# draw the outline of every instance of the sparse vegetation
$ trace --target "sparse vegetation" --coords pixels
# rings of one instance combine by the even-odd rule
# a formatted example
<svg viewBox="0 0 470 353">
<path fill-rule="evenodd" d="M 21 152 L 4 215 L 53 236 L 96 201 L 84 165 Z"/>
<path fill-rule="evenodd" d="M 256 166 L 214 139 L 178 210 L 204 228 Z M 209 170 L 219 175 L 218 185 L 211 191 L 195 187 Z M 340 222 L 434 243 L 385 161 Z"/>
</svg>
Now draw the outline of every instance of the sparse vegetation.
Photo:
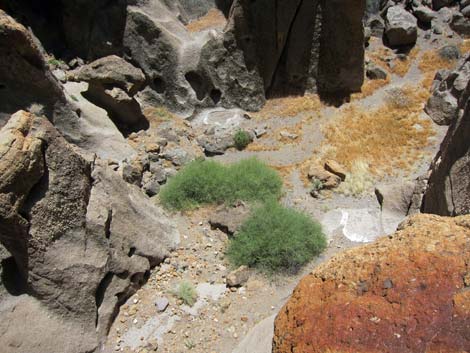
<svg viewBox="0 0 470 353">
<path fill-rule="evenodd" d="M 179 299 L 183 301 L 183 303 L 189 306 L 193 306 L 196 302 L 198 297 L 197 291 L 191 283 L 187 281 L 182 281 L 174 292 L 174 295 Z"/>
<path fill-rule="evenodd" d="M 58 67 L 66 64 L 65 63 L 63 60 L 52 58 L 51 57 L 48 61 L 48 63 L 51 67 L 52 66 Z"/>
<path fill-rule="evenodd" d="M 170 209 L 183 210 L 195 208 L 203 204 L 209 204 L 239 201 L 264 201 L 271 198 L 277 199 L 281 196 L 282 181 L 277 172 L 258 160 L 254 158 L 248 159 L 226 166 L 214 161 L 202 160 L 196 160 L 185 167 L 164 186 L 160 193 L 160 200 L 165 207 Z"/>
<path fill-rule="evenodd" d="M 269 201 L 255 210 L 250 217 L 242 226 L 236 237 L 232 239 L 227 252 L 228 258 L 234 266 L 246 265 L 268 273 L 282 272 L 295 273 L 305 264 L 325 249 L 326 245 L 326 239 L 322 232 L 321 226 L 306 215 L 292 209 L 286 208 L 274 201 Z"/>
<path fill-rule="evenodd" d="M 347 174 L 346 178 L 344 182 L 339 185 L 338 191 L 346 195 L 357 196 L 361 195 L 364 192 L 372 187 L 373 183 L 373 179 L 369 170 L 369 166 L 365 161 L 361 160 L 356 160 L 353 164 L 351 168 L 351 172 Z"/>
<path fill-rule="evenodd" d="M 418 67 L 423 74 L 424 78 L 422 83 L 425 88 L 430 88 L 434 78 L 436 72 L 441 69 L 450 69 L 456 66 L 457 60 L 450 60 L 441 56 L 437 50 L 430 50 L 423 53 L 420 60 Z"/>
<path fill-rule="evenodd" d="M 421 49 L 417 46 L 415 46 L 407 55 L 405 58 L 399 58 L 395 59 L 394 64 L 391 71 L 396 74 L 402 77 L 404 77 L 408 72 L 411 66 L 415 60 L 418 56 Z"/>
<path fill-rule="evenodd" d="M 234 143 L 235 147 L 239 150 L 242 150 L 246 148 L 252 141 L 252 139 L 250 135 L 247 131 L 242 130 L 238 130 L 234 135 L 233 140 L 234 138 Z"/>
<path fill-rule="evenodd" d="M 364 168 L 359 168 L 363 162 L 367 167 L 368 173 L 375 176 L 392 175 L 399 169 L 404 170 L 408 169 L 419 159 L 424 149 L 428 144 L 428 138 L 434 134 L 431 121 L 419 118 L 423 105 L 429 95 L 428 91 L 418 87 L 405 86 L 389 90 L 383 106 L 373 110 L 366 110 L 354 105 L 344 109 L 338 118 L 324 128 L 325 139 L 323 143 L 326 158 L 332 159 L 343 165 L 354 175 L 353 169 L 360 170 L 354 173 L 365 174 Z M 361 176 L 350 181 L 353 184 L 361 184 L 365 177 Z M 355 186 L 352 190 L 362 189 Z"/>
<path fill-rule="evenodd" d="M 322 104 L 318 96 L 308 94 L 303 96 L 289 97 L 269 99 L 261 111 L 254 114 L 254 117 L 260 119 L 274 117 L 294 117 L 302 113 L 308 113 L 317 112 L 322 108 Z"/>
</svg>

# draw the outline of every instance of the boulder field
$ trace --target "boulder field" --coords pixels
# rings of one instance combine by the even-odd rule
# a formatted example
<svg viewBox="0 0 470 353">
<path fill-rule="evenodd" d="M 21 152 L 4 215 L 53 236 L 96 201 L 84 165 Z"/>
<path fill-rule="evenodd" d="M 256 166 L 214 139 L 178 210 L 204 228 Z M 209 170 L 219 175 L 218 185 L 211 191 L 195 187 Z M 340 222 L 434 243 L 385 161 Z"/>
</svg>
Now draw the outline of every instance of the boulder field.
<svg viewBox="0 0 470 353">
<path fill-rule="evenodd" d="M 397 232 L 372 244 L 341 253 L 316 269 L 299 283 L 292 296 L 276 318 L 273 353 L 325 353 L 329 352 L 384 353 L 440 352 L 453 353 L 468 351 L 470 347 L 470 250 L 470 216 L 448 218 L 432 215 L 418 215 L 410 218 L 402 224 Z"/>
</svg>

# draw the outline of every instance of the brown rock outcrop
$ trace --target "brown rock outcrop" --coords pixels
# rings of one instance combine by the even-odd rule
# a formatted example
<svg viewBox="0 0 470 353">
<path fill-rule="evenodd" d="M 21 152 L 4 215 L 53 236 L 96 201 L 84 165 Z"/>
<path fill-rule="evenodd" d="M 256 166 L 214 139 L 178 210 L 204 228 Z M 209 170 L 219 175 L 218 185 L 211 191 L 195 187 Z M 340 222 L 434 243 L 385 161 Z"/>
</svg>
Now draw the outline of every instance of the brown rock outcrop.
<svg viewBox="0 0 470 353">
<path fill-rule="evenodd" d="M 441 352 L 452 353 L 470 351 L 470 229 L 470 215 L 453 218 L 444 218 L 433 215 L 418 215 L 410 218 L 391 236 L 382 238 L 375 243 L 341 253 L 322 265 L 301 281 L 291 298 L 278 315 L 275 325 L 274 353 L 324 353 L 328 352 L 343 353 L 395 353 Z"/>
</svg>

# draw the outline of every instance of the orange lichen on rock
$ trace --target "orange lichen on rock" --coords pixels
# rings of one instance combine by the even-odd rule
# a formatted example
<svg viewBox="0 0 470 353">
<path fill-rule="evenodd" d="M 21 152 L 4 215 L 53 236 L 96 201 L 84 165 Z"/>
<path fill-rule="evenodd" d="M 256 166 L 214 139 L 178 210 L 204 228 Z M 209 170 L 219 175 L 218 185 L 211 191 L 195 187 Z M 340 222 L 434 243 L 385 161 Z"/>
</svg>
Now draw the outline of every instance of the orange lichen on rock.
<svg viewBox="0 0 470 353">
<path fill-rule="evenodd" d="M 421 352 L 460 353 L 470 351 L 470 284 L 468 280 L 470 273 L 470 216 L 448 218 L 431 215 L 418 215 L 408 219 L 400 229 L 391 236 L 382 238 L 374 243 L 341 253 L 319 267 L 301 281 L 288 302 L 280 312 L 275 322 L 274 353 L 325 353 L 330 352 L 353 353 L 412 353 Z"/>
</svg>

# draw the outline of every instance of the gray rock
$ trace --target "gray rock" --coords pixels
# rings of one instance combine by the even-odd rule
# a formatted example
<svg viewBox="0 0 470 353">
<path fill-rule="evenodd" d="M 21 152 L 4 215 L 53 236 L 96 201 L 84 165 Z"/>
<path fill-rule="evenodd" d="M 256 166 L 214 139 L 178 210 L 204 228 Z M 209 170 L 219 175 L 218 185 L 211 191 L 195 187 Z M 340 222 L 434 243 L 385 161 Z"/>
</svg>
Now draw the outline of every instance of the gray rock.
<svg viewBox="0 0 470 353">
<path fill-rule="evenodd" d="M 441 125 L 448 125 L 457 117 L 458 111 L 458 103 L 456 98 L 447 90 L 441 91 L 439 88 L 434 91 L 432 95 L 427 102 L 425 109 L 426 113 L 431 117 L 436 124 Z"/>
<path fill-rule="evenodd" d="M 122 177 L 127 183 L 135 185 L 140 187 L 142 180 L 143 168 L 141 164 L 136 161 L 131 162 L 123 161 L 121 169 Z"/>
<path fill-rule="evenodd" d="M 250 208 L 246 205 L 242 203 L 232 206 L 222 206 L 217 209 L 210 217 L 209 222 L 212 228 L 219 229 L 229 235 L 234 235 L 241 226 L 250 215 Z"/>
<path fill-rule="evenodd" d="M 438 10 L 444 7 L 448 6 L 452 4 L 453 0 L 432 0 L 432 5 L 434 10 Z"/>
<path fill-rule="evenodd" d="M 167 146 L 162 154 L 163 158 L 171 162 L 176 166 L 182 166 L 188 163 L 195 158 L 188 153 L 188 152 L 183 149 L 179 147 L 175 146 L 176 147 L 170 147 L 169 149 Z"/>
<path fill-rule="evenodd" d="M 158 311 L 160 312 L 164 312 L 167 308 L 169 306 L 169 302 L 167 298 L 165 297 L 158 297 L 155 302 L 155 306 L 156 306 Z"/>
<path fill-rule="evenodd" d="M 274 333 L 274 321 L 276 316 L 273 315 L 259 322 L 254 328 L 249 331 L 247 335 L 239 344 L 233 351 L 232 353 L 272 353 L 272 344 Z"/>
<path fill-rule="evenodd" d="M 368 18 L 366 23 L 368 28 L 370 28 L 371 32 L 371 36 L 382 38 L 385 26 L 383 19 L 379 16 L 375 15 Z"/>
<path fill-rule="evenodd" d="M 366 76 L 370 79 L 374 80 L 381 79 L 386 79 L 387 77 L 387 72 L 383 69 L 377 65 L 371 62 L 366 65 Z"/>
<path fill-rule="evenodd" d="M 144 172 L 142 179 L 142 188 L 145 193 L 150 197 L 152 197 L 158 194 L 160 190 L 160 184 L 156 177 L 149 172 Z"/>
<path fill-rule="evenodd" d="M 77 153 L 76 148 L 66 142 L 48 121 L 25 112 L 17 112 L 0 132 L 0 241 L 14 257 L 18 268 L 16 276 L 28 282 L 29 294 L 40 301 L 45 314 L 39 314 L 37 320 L 24 320 L 24 316 L 11 316 L 10 327 L 22 327 L 21 332 L 9 330 L 12 335 L 2 336 L 6 347 L 14 346 L 25 332 L 40 332 L 51 341 L 47 345 L 62 344 L 65 338 L 82 337 L 66 343 L 67 352 L 92 352 L 108 332 L 118 306 L 144 282 L 147 271 L 163 260 L 176 245 L 179 239 L 177 230 L 160 209 L 144 196 L 139 189 L 126 184 L 119 175 L 98 159 L 85 157 Z M 60 318 L 61 324 L 70 334 L 59 335 L 63 330 L 51 331 L 56 325 L 37 327 L 47 322 L 38 318 Z M 40 351 L 44 348 L 38 346 L 45 341 L 41 338 L 35 343 L 28 338 L 24 348 L 30 347 L 29 352 Z"/>
<path fill-rule="evenodd" d="M 451 28 L 460 35 L 463 36 L 470 36 L 470 23 L 469 19 L 459 12 L 457 12 L 453 14 L 452 19 L 450 25 Z"/>
<path fill-rule="evenodd" d="M 230 287 L 237 287 L 241 286 L 248 281 L 250 275 L 250 271 L 247 266 L 240 266 L 240 267 L 228 274 L 226 280 L 227 278 L 227 285 Z"/>
<path fill-rule="evenodd" d="M 76 70 L 69 73 L 70 79 L 78 81 L 84 81 L 94 85 L 98 85 L 118 87 L 124 90 L 130 95 L 132 96 L 142 88 L 146 80 L 145 76 L 142 71 L 118 56 L 112 55 L 94 61 L 87 65 L 83 66 Z"/>
<path fill-rule="evenodd" d="M 428 24 L 436 17 L 436 14 L 429 7 L 425 6 L 419 6 L 413 10 L 413 14 L 415 15 L 417 19 L 423 23 Z"/>
<path fill-rule="evenodd" d="M 446 45 L 440 48 L 438 52 L 440 57 L 447 60 L 456 60 L 460 59 L 461 55 L 460 49 L 455 45 L 449 44 L 451 45 Z"/>
<path fill-rule="evenodd" d="M 382 227 L 385 233 L 386 234 L 390 234 L 396 231 L 397 227 L 407 215 L 412 201 L 413 192 L 415 188 L 415 183 L 411 182 L 405 182 L 401 183 L 388 185 L 380 185 L 376 187 L 375 192 L 378 201 L 381 207 L 381 219 Z"/>
<path fill-rule="evenodd" d="M 389 45 L 393 46 L 414 45 L 417 39 L 417 22 L 416 18 L 400 6 L 397 5 L 389 8 L 386 15 L 385 32 Z"/>
</svg>

